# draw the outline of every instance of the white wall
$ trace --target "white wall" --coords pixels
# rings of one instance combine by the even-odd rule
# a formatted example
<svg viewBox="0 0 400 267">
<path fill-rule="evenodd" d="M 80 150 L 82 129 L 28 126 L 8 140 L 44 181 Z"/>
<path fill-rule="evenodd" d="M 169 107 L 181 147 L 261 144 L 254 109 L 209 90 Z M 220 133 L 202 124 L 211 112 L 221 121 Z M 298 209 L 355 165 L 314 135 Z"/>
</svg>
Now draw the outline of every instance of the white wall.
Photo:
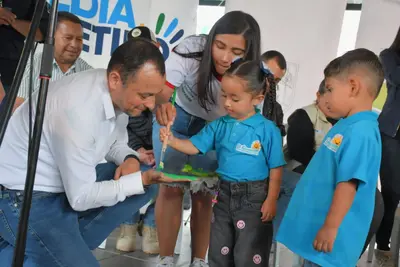
<svg viewBox="0 0 400 267">
<path fill-rule="evenodd" d="M 288 73 L 282 83 L 278 92 L 280 101 L 283 105 L 286 119 L 295 109 L 311 103 L 314 99 L 319 84 L 323 77 L 323 70 L 327 63 L 336 57 L 337 53 L 342 23 L 346 5 L 346 0 L 306 0 L 302 1 L 288 0 L 226 0 L 226 11 L 239 10 L 252 14 L 259 23 L 262 31 L 262 43 L 263 51 L 274 49 L 281 51 L 289 63 Z"/>
<path fill-rule="evenodd" d="M 208 34 L 211 29 L 213 26 L 217 21 L 219 19 L 224 15 L 225 11 L 225 7 L 223 6 L 198 6 L 197 13 L 197 26 L 196 33 L 199 34 Z"/>
<path fill-rule="evenodd" d="M 394 39 L 400 24 L 400 0 L 364 0 L 362 10 L 359 28 L 356 43 L 356 47 L 363 47 L 371 50 L 378 54 L 382 50 L 390 46 Z"/>
</svg>

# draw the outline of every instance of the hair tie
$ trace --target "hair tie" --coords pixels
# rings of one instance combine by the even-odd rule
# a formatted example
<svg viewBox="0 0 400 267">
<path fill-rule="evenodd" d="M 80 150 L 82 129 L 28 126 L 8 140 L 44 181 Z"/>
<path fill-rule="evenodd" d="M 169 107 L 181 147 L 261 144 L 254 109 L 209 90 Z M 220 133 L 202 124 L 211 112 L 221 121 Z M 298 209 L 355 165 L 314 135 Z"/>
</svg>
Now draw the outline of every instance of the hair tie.
<svg viewBox="0 0 400 267">
<path fill-rule="evenodd" d="M 261 65 L 260 63 L 261 67 L 260 65 L 262 71 L 267 75 L 273 75 L 272 71 L 270 70 L 265 62 L 261 61 Z"/>
</svg>

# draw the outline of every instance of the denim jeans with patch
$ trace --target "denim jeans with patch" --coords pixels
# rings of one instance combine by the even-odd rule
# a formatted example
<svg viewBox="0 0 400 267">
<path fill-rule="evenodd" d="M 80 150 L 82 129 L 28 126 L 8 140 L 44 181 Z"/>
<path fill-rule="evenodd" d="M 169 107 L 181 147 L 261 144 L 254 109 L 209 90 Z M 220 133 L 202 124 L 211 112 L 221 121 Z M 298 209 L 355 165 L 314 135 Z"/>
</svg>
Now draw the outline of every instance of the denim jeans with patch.
<svg viewBox="0 0 400 267">
<path fill-rule="evenodd" d="M 249 182 L 229 182 L 221 180 L 220 183 L 217 202 L 214 207 L 212 220 L 209 252 L 208 256 L 210 267 L 249 267 L 254 266 L 269 267 L 269 258 L 273 235 L 273 227 L 272 222 L 262 222 L 261 217 L 261 208 L 266 198 L 268 190 L 268 180 Z"/>
<path fill-rule="evenodd" d="M 137 211 L 154 197 L 156 193 L 156 186 L 150 186 L 145 194 L 132 196 L 114 206 L 92 209 L 82 212 L 77 212 L 71 208 L 65 193 L 51 193 L 34 191 L 32 201 L 27 238 L 24 267 L 96 267 L 100 266 L 91 251 L 99 246 L 109 235 L 112 231 L 131 216 L 132 212 Z M 0 192 L 0 262 L 2 267 L 10 267 L 12 263 L 13 252 L 16 240 L 19 216 L 22 206 L 24 191 L 10 190 L 2 188 Z M 112 180 L 117 166 L 112 163 L 104 163 L 96 167 L 98 181 Z"/>
</svg>

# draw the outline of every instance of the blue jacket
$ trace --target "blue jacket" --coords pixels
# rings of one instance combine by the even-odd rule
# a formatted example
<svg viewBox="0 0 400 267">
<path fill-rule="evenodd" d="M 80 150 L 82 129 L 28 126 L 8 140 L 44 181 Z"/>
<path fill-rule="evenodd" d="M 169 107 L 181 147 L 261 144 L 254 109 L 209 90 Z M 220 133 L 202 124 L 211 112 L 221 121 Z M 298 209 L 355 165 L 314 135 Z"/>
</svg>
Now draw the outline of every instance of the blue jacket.
<svg viewBox="0 0 400 267">
<path fill-rule="evenodd" d="M 380 131 L 388 136 L 395 137 L 399 128 L 400 124 L 400 54 L 390 49 L 384 49 L 380 54 L 380 59 L 383 65 L 384 71 L 388 92 L 387 98 L 382 110 L 378 119 L 379 123 Z"/>
</svg>

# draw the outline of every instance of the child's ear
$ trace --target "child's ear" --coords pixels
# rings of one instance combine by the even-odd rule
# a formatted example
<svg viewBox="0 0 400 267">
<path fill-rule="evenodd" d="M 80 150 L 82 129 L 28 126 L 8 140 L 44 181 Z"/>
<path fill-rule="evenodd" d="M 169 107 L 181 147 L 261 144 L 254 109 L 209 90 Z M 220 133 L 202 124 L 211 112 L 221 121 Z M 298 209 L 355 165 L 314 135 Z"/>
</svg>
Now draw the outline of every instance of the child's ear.
<svg viewBox="0 0 400 267">
<path fill-rule="evenodd" d="M 361 89 L 362 85 L 360 77 L 359 77 L 356 75 L 351 75 L 348 80 L 350 88 L 350 96 L 352 96 L 353 97 L 358 95 Z"/>
<path fill-rule="evenodd" d="M 253 106 L 255 106 L 261 104 L 264 100 L 265 96 L 264 98 L 264 95 L 258 95 L 254 97 L 253 98 L 252 102 Z"/>
</svg>

